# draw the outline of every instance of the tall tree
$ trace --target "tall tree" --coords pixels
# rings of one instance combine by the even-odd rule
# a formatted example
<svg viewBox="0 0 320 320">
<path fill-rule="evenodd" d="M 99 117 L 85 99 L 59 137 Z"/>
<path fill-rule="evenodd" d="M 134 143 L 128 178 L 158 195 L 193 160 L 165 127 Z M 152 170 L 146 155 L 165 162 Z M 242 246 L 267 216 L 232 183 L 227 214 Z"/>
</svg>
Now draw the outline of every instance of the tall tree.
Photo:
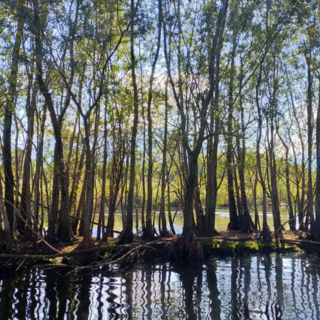
<svg viewBox="0 0 320 320">
<path fill-rule="evenodd" d="M 17 8 L 17 27 L 14 44 L 12 52 L 12 57 L 10 74 L 9 79 L 9 86 L 4 111 L 3 143 L 3 158 L 5 181 L 5 206 L 9 224 L 11 237 L 13 237 L 14 229 L 14 209 L 13 205 L 14 203 L 14 180 L 12 166 L 12 152 L 11 143 L 12 117 L 15 104 L 15 100 L 17 95 L 17 81 L 20 58 L 20 53 L 25 21 L 22 14 L 24 2 L 25 1 L 21 0 L 17 2 L 16 10 Z"/>
<path fill-rule="evenodd" d="M 122 234 L 119 239 L 118 244 L 131 243 L 133 239 L 133 211 L 134 191 L 136 168 L 136 143 L 137 135 L 139 103 L 138 96 L 138 90 L 136 76 L 136 61 L 134 47 L 134 21 L 136 8 L 135 1 L 131 0 L 131 16 L 130 39 L 130 53 L 131 69 L 133 92 L 133 109 L 134 115 L 130 148 L 130 174 L 129 187 L 127 207 L 125 227 Z"/>
</svg>

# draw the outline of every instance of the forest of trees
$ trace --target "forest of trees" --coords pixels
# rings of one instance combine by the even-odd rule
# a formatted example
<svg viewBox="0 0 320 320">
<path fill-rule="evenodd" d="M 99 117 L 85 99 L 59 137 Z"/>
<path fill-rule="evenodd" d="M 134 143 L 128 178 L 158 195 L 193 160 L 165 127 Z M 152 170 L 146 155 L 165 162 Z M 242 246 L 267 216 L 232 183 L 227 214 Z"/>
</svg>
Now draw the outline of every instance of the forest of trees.
<svg viewBox="0 0 320 320">
<path fill-rule="evenodd" d="M 290 230 L 307 230 L 315 240 L 320 236 L 320 0 L 204 0 L 200 1 L 182 0 L 93 0 L 5 0 L 0 3 L 0 229 L 1 237 L 6 240 L 8 251 L 14 239 L 31 240 L 42 234 L 48 242 L 69 242 L 77 235 L 83 236 L 83 246 L 90 246 L 93 220 L 98 224 L 97 240 L 114 236 L 115 211 L 122 210 L 123 229 L 118 243 L 132 243 L 135 230 L 134 212 L 138 212 L 144 240 L 151 240 L 155 238 L 154 223 L 159 227 L 159 236 L 166 236 L 174 232 L 172 207 L 179 207 L 183 213 L 182 246 L 192 246 L 196 235 L 216 235 L 215 216 L 217 207 L 227 204 L 230 214 L 228 229 L 249 233 L 260 229 L 262 238 L 268 240 L 272 229 L 279 238 L 282 230 L 280 207 L 284 205 L 288 213 Z M 267 226 L 267 206 L 272 210 L 274 226 Z M 158 221 L 154 222 L 154 210 L 160 211 Z M 263 218 L 260 222 L 258 213 L 262 209 Z"/>
</svg>

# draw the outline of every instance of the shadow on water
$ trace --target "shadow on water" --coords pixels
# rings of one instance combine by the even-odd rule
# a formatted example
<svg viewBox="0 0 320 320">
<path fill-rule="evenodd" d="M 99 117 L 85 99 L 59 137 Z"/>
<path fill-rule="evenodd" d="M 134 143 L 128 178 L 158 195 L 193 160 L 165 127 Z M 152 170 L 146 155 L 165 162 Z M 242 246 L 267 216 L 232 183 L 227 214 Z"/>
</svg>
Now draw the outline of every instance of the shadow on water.
<svg viewBox="0 0 320 320">
<path fill-rule="evenodd" d="M 119 270 L 115 267 L 92 274 L 65 277 L 57 271 L 32 269 L 11 276 L 0 274 L 0 319 L 170 319 L 202 320 L 207 319 L 222 320 L 263 319 L 267 320 L 280 319 L 320 319 L 319 303 L 320 303 L 319 291 L 320 259 L 311 257 L 301 257 L 273 255 L 241 257 L 239 258 L 215 259 L 202 264 L 183 267 L 166 263 L 141 266 L 131 270 Z"/>
</svg>

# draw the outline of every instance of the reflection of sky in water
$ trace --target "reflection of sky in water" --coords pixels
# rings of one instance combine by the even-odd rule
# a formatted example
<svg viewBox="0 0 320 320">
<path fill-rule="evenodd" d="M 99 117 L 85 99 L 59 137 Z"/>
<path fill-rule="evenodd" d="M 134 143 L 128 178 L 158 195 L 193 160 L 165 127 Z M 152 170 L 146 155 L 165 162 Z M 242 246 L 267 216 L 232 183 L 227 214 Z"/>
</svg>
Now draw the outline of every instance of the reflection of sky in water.
<svg viewBox="0 0 320 320">
<path fill-rule="evenodd" d="M 73 277 L 62 277 L 58 270 L 41 271 L 37 269 L 27 270 L 25 274 L 6 276 L 0 274 L 0 319 L 173 319 L 276 319 L 276 313 L 279 319 L 320 319 L 319 305 L 320 301 L 319 291 L 320 259 L 311 257 L 270 255 L 272 256 L 251 256 L 244 258 L 213 259 L 201 265 L 185 266 L 174 266 L 168 263 L 155 265 L 143 265 L 131 270 L 120 271 L 113 267 L 109 270 L 101 271 L 92 275 L 86 274 Z"/>
</svg>

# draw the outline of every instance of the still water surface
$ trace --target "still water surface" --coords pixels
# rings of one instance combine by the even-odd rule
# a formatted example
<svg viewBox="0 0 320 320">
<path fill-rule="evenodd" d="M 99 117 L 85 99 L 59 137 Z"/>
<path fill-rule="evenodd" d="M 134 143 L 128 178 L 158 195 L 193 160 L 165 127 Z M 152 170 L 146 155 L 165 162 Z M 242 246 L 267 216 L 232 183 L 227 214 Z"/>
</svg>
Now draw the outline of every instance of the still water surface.
<svg viewBox="0 0 320 320">
<path fill-rule="evenodd" d="M 220 208 L 216 211 L 215 216 L 215 226 L 216 230 L 221 231 L 226 231 L 228 227 L 229 220 L 229 210 Z M 183 215 L 179 210 L 176 215 L 173 209 L 172 215 L 175 215 L 174 224 L 174 229 L 177 234 L 181 234 L 183 229 Z M 115 221 L 114 230 L 119 231 L 123 230 L 122 219 L 121 212 L 117 211 L 115 215 Z M 138 234 L 142 231 L 141 220 L 141 214 L 138 214 L 138 220 L 136 215 L 134 214 L 133 220 L 134 222 L 134 232 Z M 287 222 L 289 219 L 288 213 L 285 208 L 281 208 L 281 223 L 284 224 L 285 223 L 284 227 L 287 231 L 289 229 L 289 225 Z M 267 211 L 267 222 L 269 227 L 273 232 L 273 216 L 271 211 Z M 159 212 L 155 212 L 152 217 L 152 221 L 154 221 L 154 226 L 157 232 L 159 231 L 158 228 Z M 97 228 L 98 227 L 94 226 L 92 233 L 95 238 L 97 234 Z M 262 226 L 262 212 L 260 209 L 259 216 L 260 223 Z M 170 228 L 168 218 L 167 219 L 167 227 L 170 232 Z M 98 218 L 96 214 L 95 219 L 98 223 Z M 106 213 L 105 220 L 108 216 Z M 113 236 L 117 237 L 117 233 Z M 254 221 L 253 215 L 251 215 L 253 220 Z M 298 220 L 297 222 L 297 229 L 298 227 Z"/>
<path fill-rule="evenodd" d="M 319 303 L 320 258 L 308 256 L 283 256 L 275 254 L 251 256 L 240 258 L 212 259 L 199 265 L 180 267 L 167 263 L 143 265 L 130 270 L 121 271 L 114 267 L 108 270 L 101 270 L 92 274 L 85 274 L 63 277 L 64 271 L 55 269 L 45 270 L 37 268 L 29 269 L 13 275 L 0 274 L 0 319 L 191 319 L 296 319 L 320 319 Z"/>
</svg>

